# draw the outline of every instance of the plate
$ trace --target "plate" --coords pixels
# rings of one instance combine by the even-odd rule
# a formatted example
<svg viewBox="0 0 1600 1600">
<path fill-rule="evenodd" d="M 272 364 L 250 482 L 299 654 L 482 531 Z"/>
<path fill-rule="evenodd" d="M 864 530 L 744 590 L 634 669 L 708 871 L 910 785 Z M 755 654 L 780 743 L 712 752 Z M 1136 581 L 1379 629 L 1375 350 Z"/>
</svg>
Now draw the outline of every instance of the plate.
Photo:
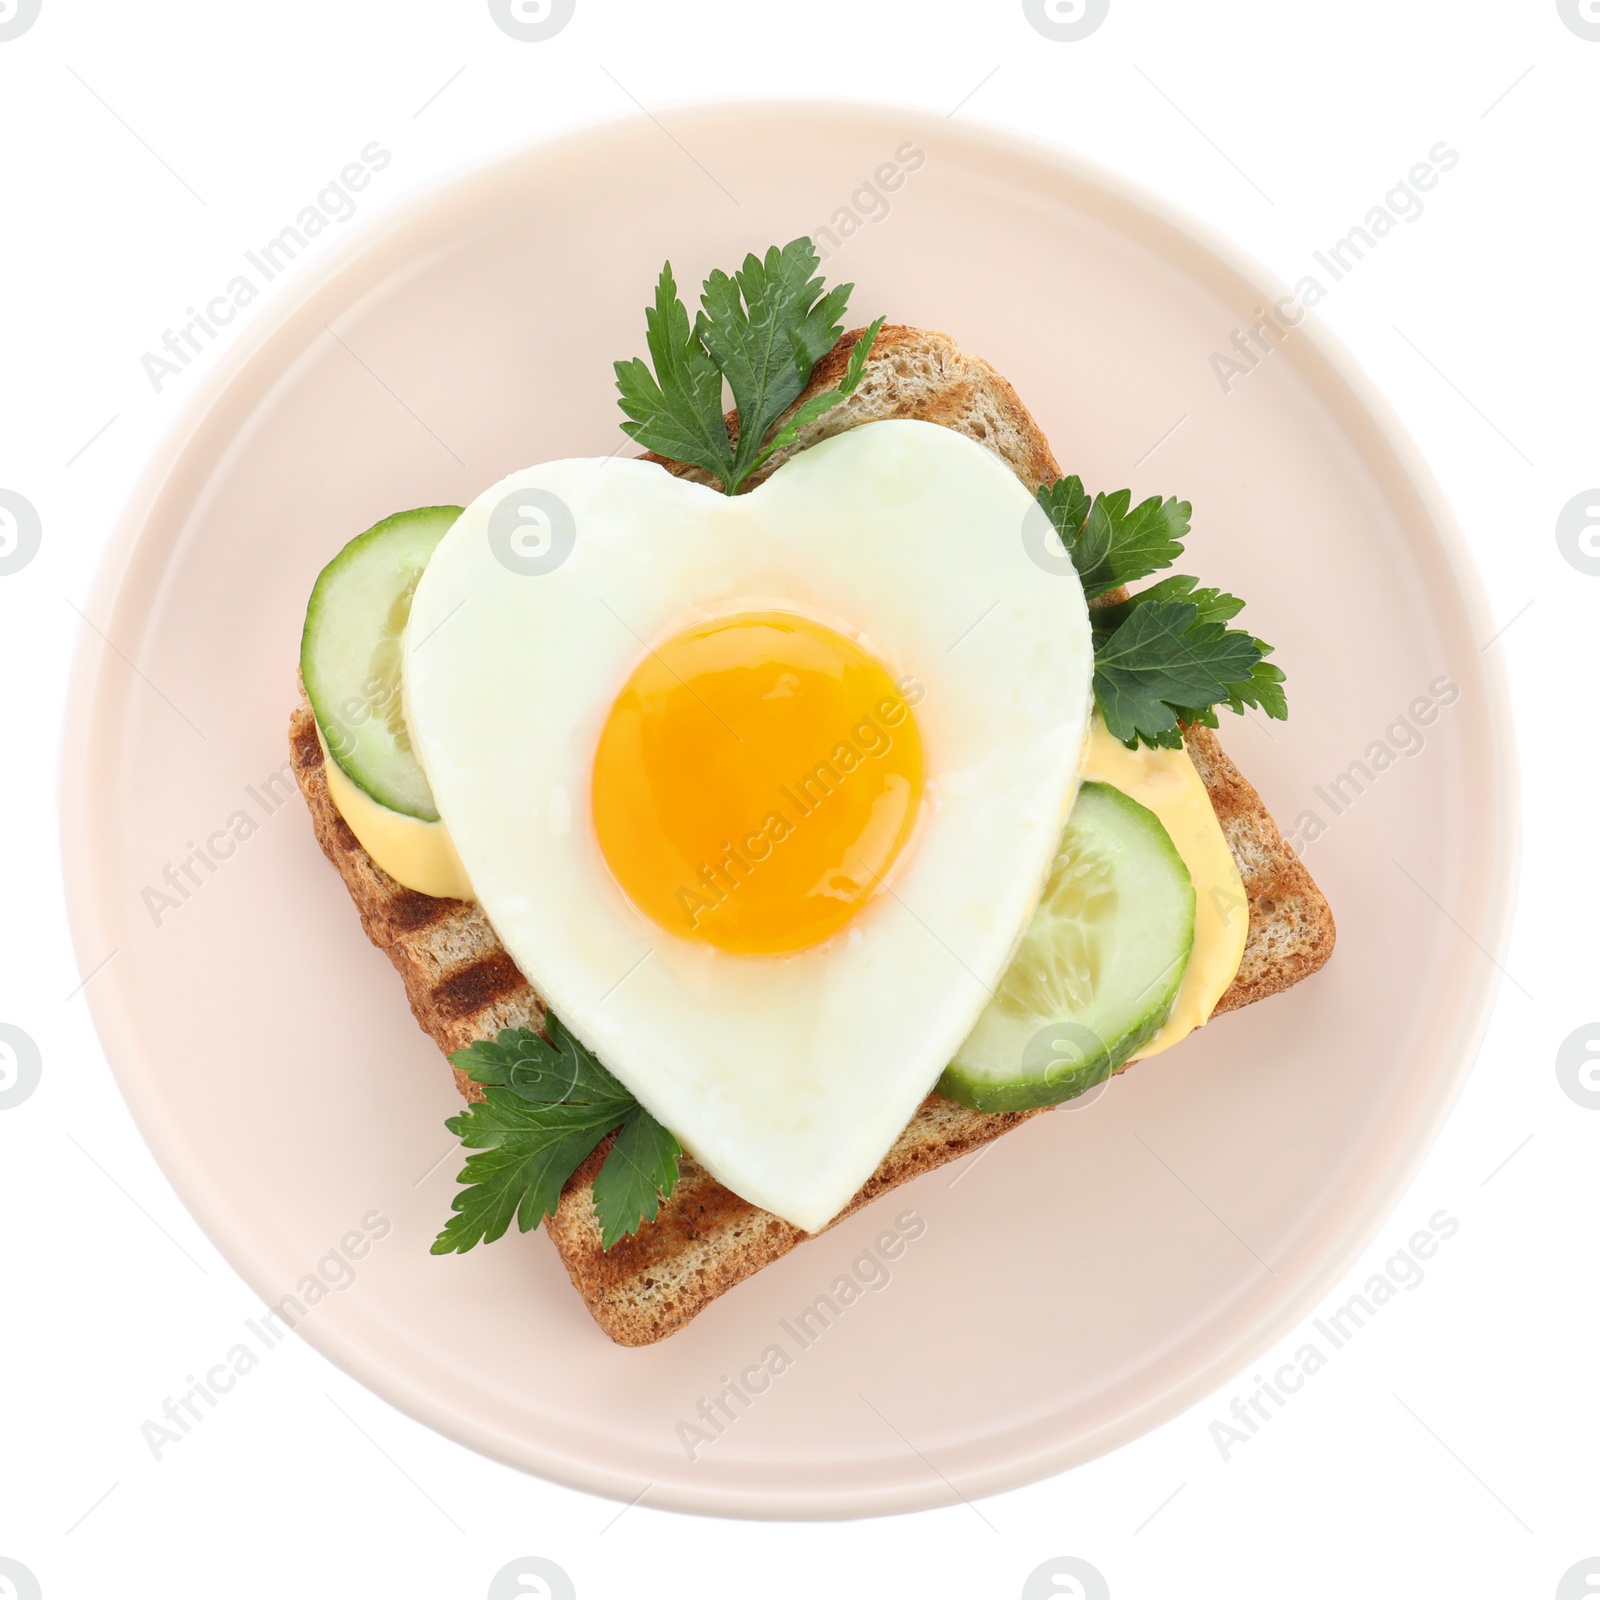
<svg viewBox="0 0 1600 1600">
<path fill-rule="evenodd" d="M 791 1517 L 897 1513 L 991 1493 L 1073 1466 L 1154 1427 L 1246 1368 L 1335 1282 L 1395 1203 L 1453 1102 L 1485 1025 L 1508 915 L 1514 846 L 1509 720 L 1484 605 L 1451 517 L 1391 413 L 1310 317 L 1224 389 L 1212 358 L 1286 290 L 1190 221 L 1062 153 L 1003 134 L 884 107 L 766 103 L 698 109 L 594 128 L 509 155 L 376 223 L 266 311 L 197 395 L 127 512 L 94 600 L 75 679 L 64 790 L 65 855 L 75 941 L 107 1057 L 155 1155 L 202 1227 L 255 1290 L 343 1369 L 412 1416 L 493 1457 L 587 1491 L 696 1512 Z M 1011 379 L 1067 464 L 1093 486 L 1179 494 L 1196 506 L 1191 570 L 1249 596 L 1251 626 L 1279 645 L 1294 712 L 1286 726 L 1226 718 L 1225 744 L 1305 854 L 1340 923 L 1332 964 L 1298 989 L 1225 1019 L 1076 1110 L 1036 1119 L 973 1160 L 922 1177 L 761 1273 L 656 1348 L 620 1350 L 595 1329 L 542 1232 L 442 1260 L 427 1253 L 453 1194 L 452 1081 L 316 846 L 285 761 L 299 628 L 314 574 L 348 537 L 398 508 L 460 502 L 529 462 L 619 447 L 611 360 L 643 351 L 643 308 L 664 257 L 689 285 L 752 248 L 816 231 L 830 281 L 854 280 L 853 313 L 944 329 Z"/>
</svg>

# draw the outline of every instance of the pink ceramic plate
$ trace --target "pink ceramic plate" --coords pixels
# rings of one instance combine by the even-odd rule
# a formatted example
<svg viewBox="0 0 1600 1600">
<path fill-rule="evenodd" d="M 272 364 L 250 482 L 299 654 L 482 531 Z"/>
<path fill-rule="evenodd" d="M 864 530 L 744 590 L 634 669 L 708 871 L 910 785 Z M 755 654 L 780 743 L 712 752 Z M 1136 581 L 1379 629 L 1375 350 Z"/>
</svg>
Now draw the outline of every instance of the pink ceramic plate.
<svg viewBox="0 0 1600 1600">
<path fill-rule="evenodd" d="M 690 110 L 598 128 L 520 152 L 425 197 L 358 239 L 255 324 L 194 402 L 131 507 L 91 610 L 115 650 L 87 635 L 74 693 L 65 789 L 66 862 L 80 962 L 96 1017 L 121 1086 L 167 1173 L 213 1239 L 267 1302 L 300 1293 L 305 1337 L 380 1394 L 448 1435 L 512 1464 L 605 1495 L 703 1512 L 821 1517 L 902 1511 L 1012 1487 L 1114 1448 L 1207 1394 L 1302 1317 L 1373 1233 L 1424 1155 L 1466 1072 L 1489 1010 L 1513 873 L 1510 726 L 1484 608 L 1451 518 L 1394 419 L 1336 346 L 1309 321 L 1224 394 L 1209 358 L 1284 291 L 1184 218 L 1056 151 L 920 113 L 846 106 L 767 105 Z M 1011 378 L 1067 465 L 1093 486 L 1179 494 L 1195 503 L 1192 571 L 1241 592 L 1290 677 L 1289 724 L 1225 718 L 1224 740 L 1287 830 L 1296 826 L 1340 924 L 1339 950 L 1321 975 L 1133 1071 L 1082 1112 L 1039 1118 L 973 1162 L 924 1177 L 761 1273 L 658 1348 L 619 1350 L 595 1329 L 542 1232 L 443 1260 L 427 1254 L 453 1193 L 452 1081 L 318 850 L 283 762 L 302 610 L 315 572 L 351 534 L 400 507 L 462 501 L 524 463 L 619 447 L 610 361 L 643 351 L 643 307 L 664 256 L 688 285 L 753 248 L 829 226 L 827 275 L 857 282 L 853 313 L 944 329 Z M 740 1375 L 750 1400 L 716 1396 Z M 799 1318 L 824 1293 L 834 1315 Z"/>
</svg>

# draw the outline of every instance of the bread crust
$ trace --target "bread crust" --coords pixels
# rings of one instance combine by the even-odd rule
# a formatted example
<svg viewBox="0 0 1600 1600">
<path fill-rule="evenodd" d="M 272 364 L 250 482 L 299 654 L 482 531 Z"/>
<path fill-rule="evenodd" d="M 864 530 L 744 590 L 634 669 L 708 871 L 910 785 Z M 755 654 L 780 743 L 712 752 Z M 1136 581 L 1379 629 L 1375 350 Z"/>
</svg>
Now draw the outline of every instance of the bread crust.
<svg viewBox="0 0 1600 1600">
<path fill-rule="evenodd" d="M 811 1237 L 730 1192 L 686 1154 L 675 1190 L 653 1221 L 608 1251 L 602 1250 L 590 1187 L 608 1148 L 608 1140 L 573 1174 L 547 1227 L 569 1276 L 601 1329 L 622 1346 L 648 1345 L 677 1331 L 720 1295 Z M 475 903 L 428 897 L 401 886 L 369 857 L 334 806 L 326 781 L 322 746 L 304 689 L 289 721 L 292 764 L 321 848 L 346 885 L 369 938 L 395 964 L 418 1024 L 446 1055 L 507 1028 L 543 1028 L 544 1006 Z M 896 326 L 881 330 L 858 392 L 803 431 L 794 448 L 775 457 L 763 477 L 796 451 L 865 422 L 901 416 L 952 427 L 999 455 L 1030 490 L 1061 475 L 1047 442 L 1009 382 L 941 333 Z M 1287 989 L 1315 972 L 1331 955 L 1336 929 L 1326 900 L 1212 730 L 1193 726 L 1184 737 L 1239 868 L 1248 901 L 1249 928 L 1239 973 L 1212 1013 L 1218 1015 Z M 836 1222 L 917 1175 L 974 1152 L 1039 1112 L 994 1114 L 969 1110 L 932 1094 Z M 819 362 L 801 399 L 837 383 L 860 330 L 852 330 Z M 677 476 L 707 482 L 702 470 L 647 455 Z M 482 1098 L 482 1089 L 456 1068 L 457 1087 L 469 1101 Z"/>
</svg>

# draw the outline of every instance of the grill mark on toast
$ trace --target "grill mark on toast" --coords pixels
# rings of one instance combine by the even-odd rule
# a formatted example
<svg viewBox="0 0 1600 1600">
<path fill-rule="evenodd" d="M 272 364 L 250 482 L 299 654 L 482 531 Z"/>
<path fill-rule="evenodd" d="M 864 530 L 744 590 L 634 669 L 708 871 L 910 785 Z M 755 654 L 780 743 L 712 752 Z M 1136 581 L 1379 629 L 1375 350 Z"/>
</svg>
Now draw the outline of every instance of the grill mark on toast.
<svg viewBox="0 0 1600 1600">
<path fill-rule="evenodd" d="M 298 778 L 303 773 L 309 773 L 314 770 L 320 773 L 323 763 L 321 748 L 314 719 L 309 718 L 297 725 L 291 722 L 291 758 Z"/>
<path fill-rule="evenodd" d="M 425 929 L 455 914 L 453 908 L 463 907 L 466 903 L 458 900 L 437 898 L 402 887 L 386 908 L 386 919 L 397 933 L 414 933 Z"/>
<path fill-rule="evenodd" d="M 509 956 L 501 949 L 469 965 L 451 971 L 435 985 L 430 994 L 431 1003 L 446 1018 L 457 1020 L 486 1010 L 529 986 Z"/>
</svg>

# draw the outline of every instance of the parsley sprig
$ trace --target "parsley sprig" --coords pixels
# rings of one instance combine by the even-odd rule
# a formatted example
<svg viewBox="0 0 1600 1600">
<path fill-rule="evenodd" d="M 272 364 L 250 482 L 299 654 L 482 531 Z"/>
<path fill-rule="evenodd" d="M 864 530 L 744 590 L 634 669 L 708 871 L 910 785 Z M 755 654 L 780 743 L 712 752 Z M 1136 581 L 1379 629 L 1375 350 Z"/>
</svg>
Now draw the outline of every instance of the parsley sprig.
<svg viewBox="0 0 1600 1600">
<path fill-rule="evenodd" d="M 504 1236 L 514 1218 L 525 1233 L 555 1211 L 565 1182 L 608 1133 L 618 1132 L 592 1187 L 604 1250 L 657 1216 L 660 1199 L 670 1196 L 678 1177 L 679 1143 L 552 1013 L 546 1016 L 546 1038 L 529 1029 L 503 1030 L 495 1041 L 477 1041 L 450 1057 L 485 1089 L 485 1096 L 445 1124 L 473 1152 L 457 1180 L 465 1185 L 452 1201 L 453 1215 L 432 1246 L 433 1254 L 461 1253 Z"/>
<path fill-rule="evenodd" d="M 1283 671 L 1265 660 L 1272 647 L 1249 633 L 1225 626 L 1243 607 L 1244 601 L 1215 588 L 1200 588 L 1195 578 L 1174 574 L 1120 602 L 1092 608 L 1095 700 L 1109 732 L 1127 746 L 1182 747 L 1181 723 L 1217 726 L 1216 707 L 1224 703 L 1237 713 L 1252 705 L 1277 720 L 1287 716 Z M 1090 497 L 1075 475 L 1040 488 L 1037 497 L 1066 549 L 1091 600 L 1174 564 L 1190 529 L 1190 504 L 1154 496 L 1133 507 L 1129 490 Z"/>
<path fill-rule="evenodd" d="M 804 389 L 816 363 L 838 340 L 853 283 L 825 291 L 810 238 L 800 237 L 759 257 L 752 253 L 732 275 L 715 269 L 702 285 L 701 308 L 691 323 L 668 261 L 662 269 L 653 305 L 645 310 L 649 363 L 640 358 L 614 363 L 626 434 L 647 449 L 705 469 L 732 495 L 779 450 L 794 444 L 801 430 L 855 391 L 864 375 L 867 357 L 885 318 L 878 317 L 858 339 L 840 384 L 807 400 L 772 438 L 767 436 Z M 724 416 L 724 384 L 732 395 L 739 425 L 731 438 Z"/>
</svg>

